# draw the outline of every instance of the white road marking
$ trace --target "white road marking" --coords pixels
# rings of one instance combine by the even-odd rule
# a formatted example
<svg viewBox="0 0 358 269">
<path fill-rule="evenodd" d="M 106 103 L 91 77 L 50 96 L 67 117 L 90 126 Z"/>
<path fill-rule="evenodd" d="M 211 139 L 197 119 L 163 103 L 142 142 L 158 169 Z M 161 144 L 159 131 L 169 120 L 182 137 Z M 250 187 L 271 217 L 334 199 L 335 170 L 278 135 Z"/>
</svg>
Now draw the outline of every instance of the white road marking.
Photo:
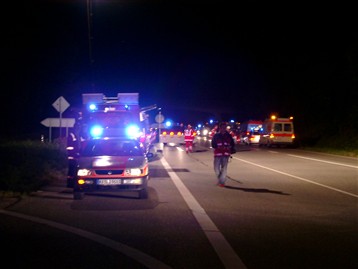
<svg viewBox="0 0 358 269">
<path fill-rule="evenodd" d="M 288 154 L 288 156 L 299 158 L 315 161 L 331 164 L 342 166 L 358 169 L 358 166 L 350 165 L 348 165 L 340 163 L 328 161 L 312 158 L 305 157 L 296 155 Z"/>
<path fill-rule="evenodd" d="M 177 175 L 172 169 L 168 163 L 164 158 L 161 158 L 161 161 L 165 169 L 167 170 L 170 177 L 187 204 L 192 211 L 194 216 L 198 222 L 211 244 L 226 268 L 239 269 L 245 269 L 247 268 L 229 244 L 213 222 L 206 213 L 205 211 L 186 187 Z"/>
<path fill-rule="evenodd" d="M 313 184 L 329 189 L 345 194 L 351 196 L 358 198 L 358 195 L 348 192 L 332 187 L 312 181 L 307 179 L 289 174 L 284 172 L 260 165 L 257 164 L 252 162 L 235 157 L 232 157 L 235 159 L 252 165 L 268 170 L 281 174 L 287 176 L 294 178 Z"/>
<path fill-rule="evenodd" d="M 127 256 L 149 268 L 154 269 L 162 268 L 165 269 L 173 269 L 160 261 L 146 254 L 119 242 L 110 239 L 103 236 L 70 226 L 52 221 L 19 213 L 14 212 L 0 209 L 0 214 L 4 214 L 15 217 L 24 219 L 29 220 L 33 222 L 39 223 L 58 229 L 71 233 L 75 234 L 93 241 L 108 247 Z"/>
</svg>

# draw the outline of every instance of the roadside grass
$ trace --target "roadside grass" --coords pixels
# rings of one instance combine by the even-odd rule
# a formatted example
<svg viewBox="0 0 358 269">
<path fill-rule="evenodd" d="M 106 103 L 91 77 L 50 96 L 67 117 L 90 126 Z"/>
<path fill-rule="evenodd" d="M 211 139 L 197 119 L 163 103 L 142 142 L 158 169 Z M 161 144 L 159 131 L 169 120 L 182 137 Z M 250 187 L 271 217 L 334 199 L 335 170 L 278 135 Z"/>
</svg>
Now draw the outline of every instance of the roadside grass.
<svg viewBox="0 0 358 269">
<path fill-rule="evenodd" d="M 39 189 L 42 187 L 62 178 L 65 179 L 67 172 L 67 157 L 65 148 L 57 143 L 50 144 L 27 140 L 29 141 L 12 141 L 0 143 L 0 157 L 2 161 L 1 166 L 2 177 L 0 179 L 0 198 L 11 196 L 19 196 L 30 193 Z"/>
<path fill-rule="evenodd" d="M 358 157 L 358 149 L 340 149 L 325 147 L 306 147 L 304 146 L 300 149 L 326 153 L 336 155 L 351 157 Z"/>
<path fill-rule="evenodd" d="M 300 148 L 305 150 L 309 150 L 337 155 L 351 157 L 358 157 L 358 136 L 352 135 L 344 138 L 340 137 L 323 137 L 317 141 L 314 145 L 309 145 L 301 144 Z"/>
</svg>

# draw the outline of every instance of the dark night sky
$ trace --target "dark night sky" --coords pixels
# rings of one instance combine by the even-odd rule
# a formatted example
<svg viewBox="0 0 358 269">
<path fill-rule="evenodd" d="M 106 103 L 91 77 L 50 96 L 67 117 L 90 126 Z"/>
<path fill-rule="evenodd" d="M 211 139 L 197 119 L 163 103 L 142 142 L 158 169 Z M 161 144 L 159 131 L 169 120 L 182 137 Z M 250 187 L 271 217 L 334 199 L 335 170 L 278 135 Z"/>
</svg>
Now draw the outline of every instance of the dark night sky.
<svg viewBox="0 0 358 269">
<path fill-rule="evenodd" d="M 101 92 L 109 96 L 116 96 L 117 92 L 139 92 L 141 106 L 156 104 L 161 107 L 165 116 L 185 122 L 207 119 L 209 111 L 222 111 L 224 116 L 229 116 L 241 121 L 248 119 L 263 119 L 274 111 L 284 116 L 294 115 L 301 129 L 308 125 L 313 134 L 325 131 L 342 117 L 358 122 L 357 95 L 358 50 L 357 25 L 351 9 L 346 6 L 311 5 L 309 1 L 192 1 L 182 0 L 164 1 L 126 0 L 122 1 L 92 0 L 92 64 L 90 64 L 86 0 L 33 0 L 5 5 L 1 26 L 2 32 L 2 80 L 3 120 L 6 125 L 5 135 L 28 134 L 46 130 L 40 123 L 46 117 L 59 117 L 52 104 L 61 95 L 72 105 L 63 115 L 70 116 L 71 109 L 81 104 L 81 94 L 88 92 Z M 355 123 L 350 128 L 358 128 Z M 329 117 L 332 123 L 325 121 Z"/>
</svg>

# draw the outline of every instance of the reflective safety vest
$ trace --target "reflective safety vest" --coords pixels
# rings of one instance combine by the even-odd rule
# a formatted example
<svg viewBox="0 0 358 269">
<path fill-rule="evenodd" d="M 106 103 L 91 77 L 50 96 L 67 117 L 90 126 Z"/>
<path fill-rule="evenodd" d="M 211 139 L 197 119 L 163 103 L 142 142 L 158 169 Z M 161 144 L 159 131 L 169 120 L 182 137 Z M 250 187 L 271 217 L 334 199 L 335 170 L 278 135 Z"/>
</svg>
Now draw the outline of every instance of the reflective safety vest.
<svg viewBox="0 0 358 269">
<path fill-rule="evenodd" d="M 194 130 L 192 129 L 185 129 L 184 132 L 184 141 L 187 142 L 192 142 L 194 139 Z"/>
<path fill-rule="evenodd" d="M 215 134 L 212 140 L 212 146 L 214 149 L 214 155 L 215 157 L 226 156 L 230 156 L 231 154 L 231 149 L 235 147 L 234 141 L 231 135 L 227 132 L 223 134 L 219 133 L 217 133 Z"/>
</svg>

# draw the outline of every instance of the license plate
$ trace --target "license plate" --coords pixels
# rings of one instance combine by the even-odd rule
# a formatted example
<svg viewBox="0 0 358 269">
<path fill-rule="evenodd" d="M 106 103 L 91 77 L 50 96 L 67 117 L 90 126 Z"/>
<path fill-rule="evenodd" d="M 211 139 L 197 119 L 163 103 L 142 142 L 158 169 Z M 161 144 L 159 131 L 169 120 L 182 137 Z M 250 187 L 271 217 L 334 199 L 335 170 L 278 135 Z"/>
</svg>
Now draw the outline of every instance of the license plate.
<svg viewBox="0 0 358 269">
<path fill-rule="evenodd" d="M 98 179 L 97 181 L 97 185 L 119 185 L 121 184 L 121 180 L 119 179 Z"/>
</svg>

